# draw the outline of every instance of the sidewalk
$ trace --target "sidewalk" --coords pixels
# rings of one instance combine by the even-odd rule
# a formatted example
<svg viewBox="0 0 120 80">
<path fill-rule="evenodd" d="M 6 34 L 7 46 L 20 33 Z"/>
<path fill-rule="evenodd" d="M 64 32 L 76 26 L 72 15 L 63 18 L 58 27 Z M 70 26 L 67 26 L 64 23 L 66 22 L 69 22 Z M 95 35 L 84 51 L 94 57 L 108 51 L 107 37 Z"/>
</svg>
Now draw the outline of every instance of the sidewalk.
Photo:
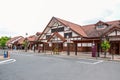
<svg viewBox="0 0 120 80">
<path fill-rule="evenodd" d="M 0 55 L 0 61 L 4 61 L 5 60 L 10 59 L 10 57 L 4 58 L 5 57 Z"/>
<path fill-rule="evenodd" d="M 100 54 L 100 57 L 92 57 L 92 56 L 91 52 L 78 52 L 76 57 L 75 52 L 70 52 L 70 55 L 68 56 L 66 51 L 62 52 L 59 52 L 59 54 L 53 54 L 53 52 L 49 51 L 47 51 L 44 53 L 41 52 L 39 53 L 36 51 L 37 52 L 30 51 L 30 50 L 26 52 L 22 50 L 23 51 L 18 51 L 20 50 L 16 51 L 18 50 L 13 51 L 15 50 L 9 52 L 19 53 L 23 52 L 24 53 L 28 53 L 35 54 L 33 53 L 38 54 L 54 55 L 58 55 L 62 57 L 71 57 L 80 58 L 93 59 L 103 60 L 110 61 L 119 61 L 120 63 L 120 55 L 114 55 L 114 60 L 112 60 L 112 55 L 108 54 L 107 54 L 105 59 L 103 54 Z"/>
<path fill-rule="evenodd" d="M 0 56 L 0 61 L 4 60 L 4 57 L 2 56 Z"/>
<path fill-rule="evenodd" d="M 114 59 L 112 59 L 112 55 L 108 54 L 107 53 L 106 58 L 104 58 L 104 54 L 100 54 L 100 57 L 92 57 L 92 53 L 90 52 L 78 52 L 76 56 L 75 53 L 76 52 L 70 52 L 70 55 L 68 56 L 67 53 L 68 52 L 60 52 L 59 55 L 63 57 L 69 57 L 81 58 L 90 59 L 95 59 L 109 61 L 119 61 L 120 63 L 120 55 L 114 55 Z M 44 54 L 49 54 L 50 56 L 51 52 L 49 52 L 51 51 L 47 52 Z"/>
</svg>

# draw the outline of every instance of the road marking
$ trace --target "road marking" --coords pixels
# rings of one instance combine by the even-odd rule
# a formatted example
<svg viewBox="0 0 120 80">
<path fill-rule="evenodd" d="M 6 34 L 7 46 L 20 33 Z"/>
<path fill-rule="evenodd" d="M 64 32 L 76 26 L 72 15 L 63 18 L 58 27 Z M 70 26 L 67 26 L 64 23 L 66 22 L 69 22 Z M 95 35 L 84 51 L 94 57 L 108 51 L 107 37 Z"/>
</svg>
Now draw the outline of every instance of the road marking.
<svg viewBox="0 0 120 80">
<path fill-rule="evenodd" d="M 99 61 L 93 63 L 93 64 L 97 64 L 103 62 L 103 60 L 99 60 Z"/>
<path fill-rule="evenodd" d="M 7 64 L 12 63 L 16 61 L 15 59 L 7 59 L 9 60 L 0 61 L 0 64 Z"/>
<path fill-rule="evenodd" d="M 84 60 L 90 60 L 88 61 L 81 61 L 82 60 L 83 60 L 82 58 L 81 60 L 79 58 L 79 61 L 77 61 L 78 63 L 89 64 L 98 64 L 104 61 L 102 60 L 98 60 L 88 59 L 84 59 Z M 94 61 L 95 62 L 88 62 L 90 61 Z"/>
</svg>

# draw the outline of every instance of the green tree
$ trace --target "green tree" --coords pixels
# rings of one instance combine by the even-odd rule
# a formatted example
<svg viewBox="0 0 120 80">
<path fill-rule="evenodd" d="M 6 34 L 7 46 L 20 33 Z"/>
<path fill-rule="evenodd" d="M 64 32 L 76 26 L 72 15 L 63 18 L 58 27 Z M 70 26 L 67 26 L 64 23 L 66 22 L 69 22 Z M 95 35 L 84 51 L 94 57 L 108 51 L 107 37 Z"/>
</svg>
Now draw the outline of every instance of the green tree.
<svg viewBox="0 0 120 80">
<path fill-rule="evenodd" d="M 106 54 L 109 48 L 110 48 L 110 44 L 109 41 L 105 40 L 101 43 L 101 46 L 104 52 L 104 57 L 106 57 Z"/>
<path fill-rule="evenodd" d="M 25 47 L 25 52 L 27 52 L 28 45 L 28 41 L 26 39 L 23 43 L 24 49 Z"/>
<path fill-rule="evenodd" d="M 0 46 L 3 50 L 6 46 L 6 42 L 11 38 L 9 37 L 8 37 L 4 36 L 6 37 L 1 37 L 0 40 Z"/>
</svg>

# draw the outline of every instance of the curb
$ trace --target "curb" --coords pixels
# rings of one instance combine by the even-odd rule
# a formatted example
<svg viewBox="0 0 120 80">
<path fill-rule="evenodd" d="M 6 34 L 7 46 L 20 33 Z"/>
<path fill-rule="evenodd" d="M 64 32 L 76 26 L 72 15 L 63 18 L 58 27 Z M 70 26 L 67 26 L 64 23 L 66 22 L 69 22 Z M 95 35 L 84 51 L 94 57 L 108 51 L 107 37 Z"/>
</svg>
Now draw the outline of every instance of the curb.
<svg viewBox="0 0 120 80">
<path fill-rule="evenodd" d="M 4 60 L 0 61 L 0 64 L 11 63 L 17 61 L 14 59 L 6 59 L 8 60 Z"/>
<path fill-rule="evenodd" d="M 77 56 L 73 56 L 61 55 L 51 55 L 54 56 L 60 57 L 71 58 L 75 58 L 80 59 L 78 58 L 82 59 L 80 58 L 84 59 L 88 59 L 97 60 L 109 61 L 120 62 L 120 60 L 114 60 L 116 59 L 113 60 L 109 58 L 104 58 L 98 57 L 97 59 L 94 57 L 86 57 L 82 56 L 82 57 Z M 45 55 L 50 55 L 48 54 L 47 54 Z"/>
</svg>

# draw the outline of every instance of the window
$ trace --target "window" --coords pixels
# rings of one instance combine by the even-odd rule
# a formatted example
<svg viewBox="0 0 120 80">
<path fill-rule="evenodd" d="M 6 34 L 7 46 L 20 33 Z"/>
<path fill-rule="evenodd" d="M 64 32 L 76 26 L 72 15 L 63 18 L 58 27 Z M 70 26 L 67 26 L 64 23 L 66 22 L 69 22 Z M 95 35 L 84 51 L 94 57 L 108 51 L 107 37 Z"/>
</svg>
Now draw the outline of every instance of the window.
<svg viewBox="0 0 120 80">
<path fill-rule="evenodd" d="M 50 36 L 51 35 L 46 35 L 46 39 L 48 39 Z"/>
<path fill-rule="evenodd" d="M 104 28 L 104 25 L 98 25 L 97 28 Z"/>
<path fill-rule="evenodd" d="M 59 29 L 58 27 L 58 32 L 60 32 L 64 31 L 64 27 L 60 27 Z"/>
<path fill-rule="evenodd" d="M 60 27 L 60 28 L 51 29 L 52 34 L 54 32 L 60 32 L 64 31 L 64 27 Z"/>
<path fill-rule="evenodd" d="M 64 37 L 67 38 L 68 35 L 69 38 L 72 37 L 72 32 L 68 32 L 70 33 L 64 33 Z"/>
<path fill-rule="evenodd" d="M 98 30 L 104 29 L 108 26 L 110 25 L 104 22 L 100 21 L 95 24 L 97 30 Z"/>
<path fill-rule="evenodd" d="M 101 22 L 100 22 L 95 25 L 97 30 L 105 29 L 108 25 L 109 26 L 108 24 Z"/>
<path fill-rule="evenodd" d="M 55 29 L 51 29 L 51 33 L 58 31 L 56 29 L 55 27 Z"/>
</svg>

